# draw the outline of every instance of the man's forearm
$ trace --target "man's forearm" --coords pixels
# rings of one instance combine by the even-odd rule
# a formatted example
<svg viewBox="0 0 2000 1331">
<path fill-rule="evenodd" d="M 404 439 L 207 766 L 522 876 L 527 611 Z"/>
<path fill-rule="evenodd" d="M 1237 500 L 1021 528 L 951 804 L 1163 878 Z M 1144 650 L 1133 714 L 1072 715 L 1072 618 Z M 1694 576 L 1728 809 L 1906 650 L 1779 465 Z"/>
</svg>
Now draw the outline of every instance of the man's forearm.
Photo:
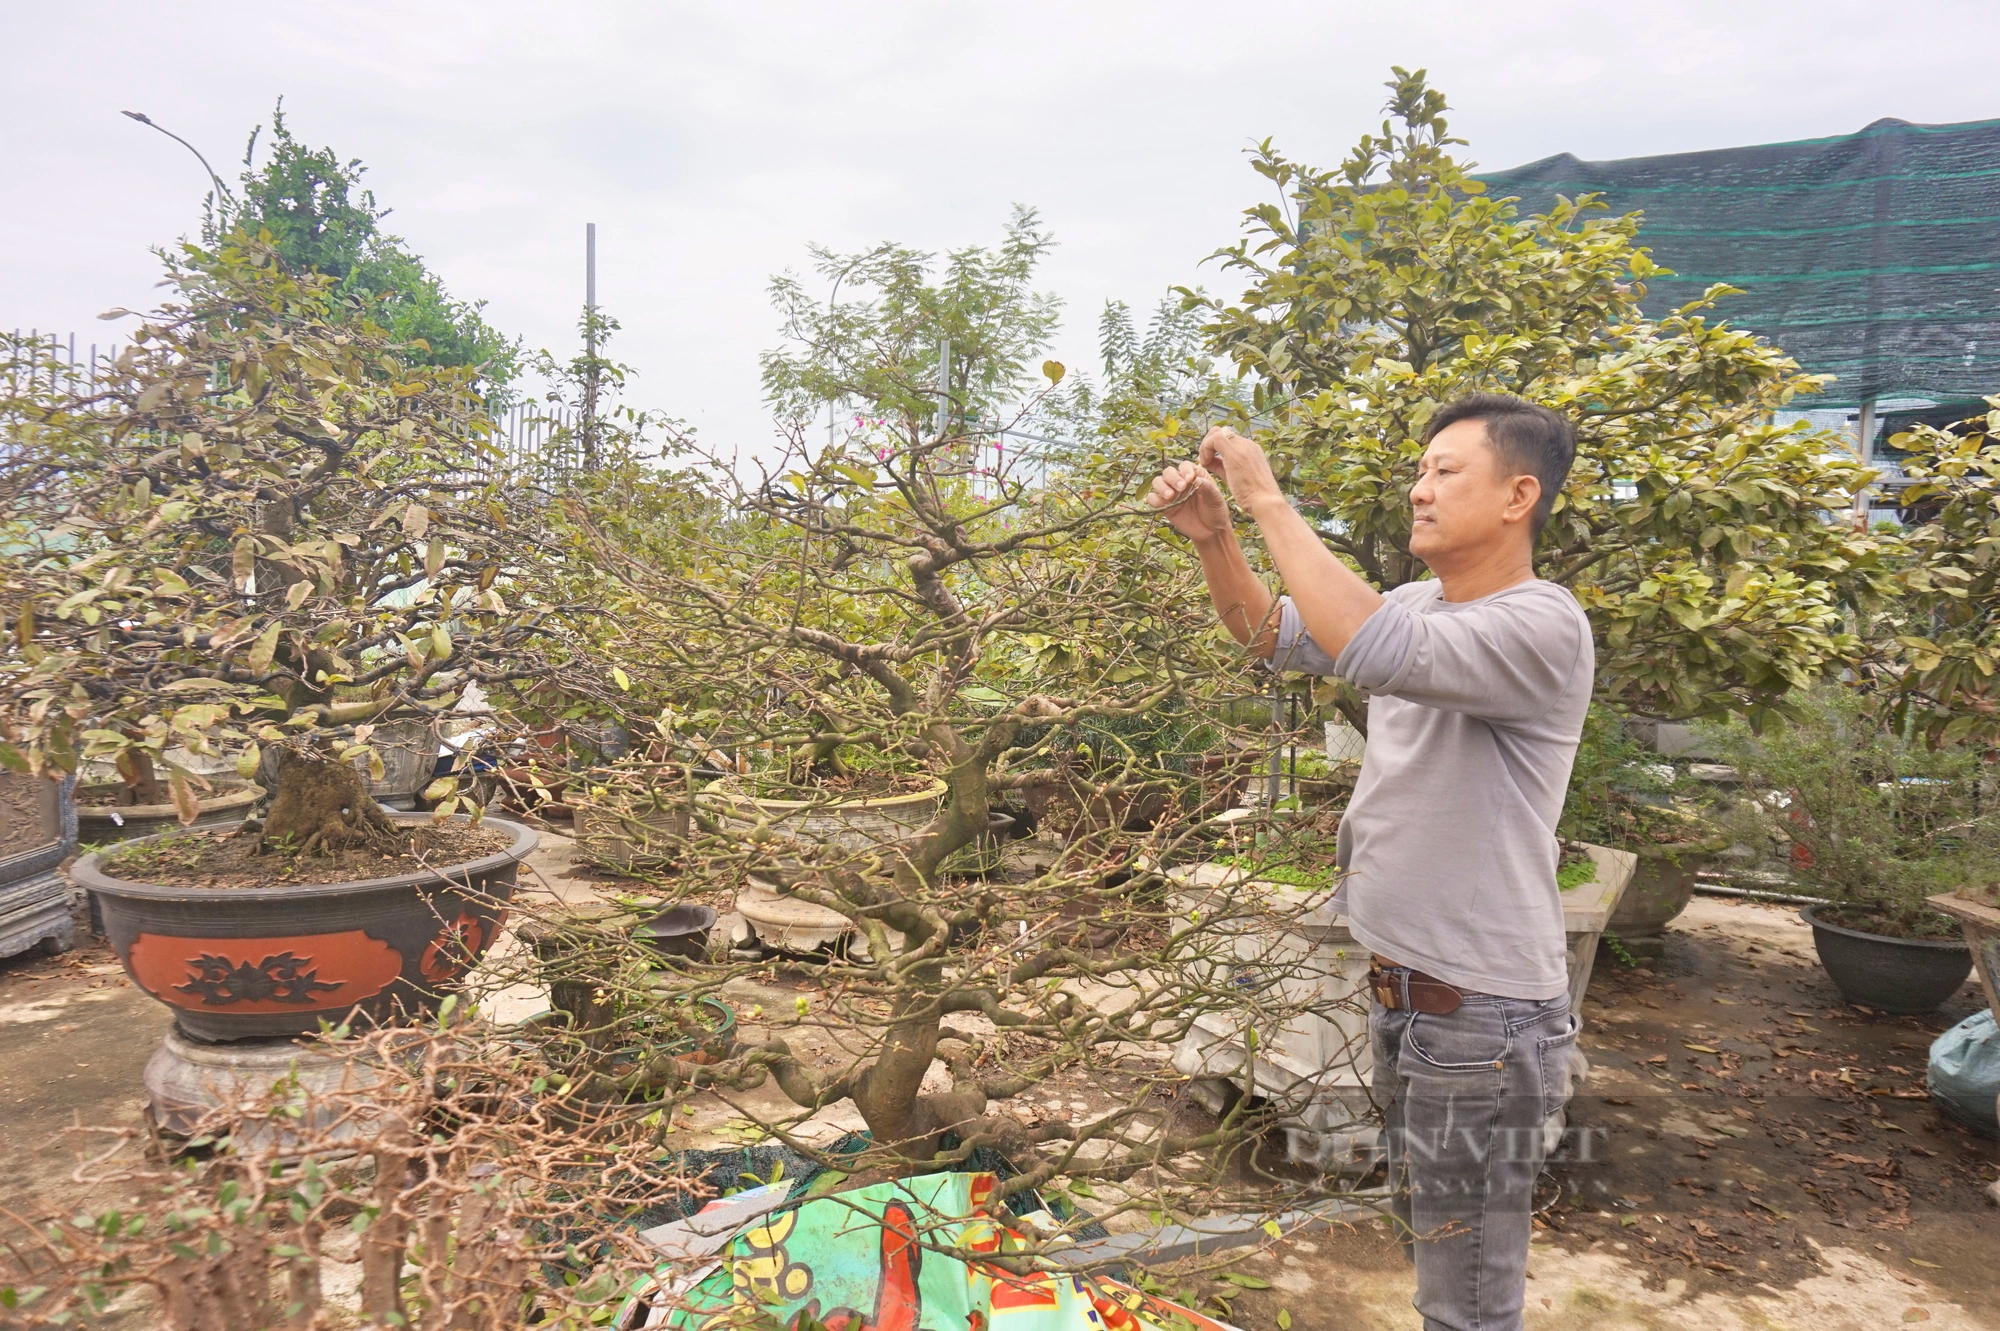
<svg viewBox="0 0 2000 1331">
<path fill-rule="evenodd" d="M 1364 621 L 1380 607 L 1383 597 L 1329 551 L 1312 527 L 1280 496 L 1261 502 L 1249 515 L 1257 522 L 1267 548 L 1306 631 L 1327 655 L 1337 658 Z M 1275 649 L 1275 620 L 1272 616 L 1272 647 L 1257 654 L 1269 657 Z M 1248 565 L 1237 547 L 1236 558 L 1248 575 Z M 1203 554 L 1204 573 L 1208 568 L 1208 556 Z M 1210 578 L 1211 593 L 1217 584 Z"/>
<path fill-rule="evenodd" d="M 1213 539 L 1195 543 L 1203 573 L 1216 613 L 1229 632 L 1256 656 L 1269 659 L 1276 648 L 1276 617 L 1273 613 L 1274 598 L 1249 565 L 1233 530 L 1228 530 Z"/>
</svg>

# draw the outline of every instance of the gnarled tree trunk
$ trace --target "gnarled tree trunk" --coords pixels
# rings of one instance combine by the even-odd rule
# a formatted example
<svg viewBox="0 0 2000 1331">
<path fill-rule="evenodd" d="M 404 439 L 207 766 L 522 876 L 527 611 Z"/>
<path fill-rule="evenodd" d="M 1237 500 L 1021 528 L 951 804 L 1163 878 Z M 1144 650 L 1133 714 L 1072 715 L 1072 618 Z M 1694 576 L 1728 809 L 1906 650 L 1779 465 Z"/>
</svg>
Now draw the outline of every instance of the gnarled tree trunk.
<svg viewBox="0 0 2000 1331">
<path fill-rule="evenodd" d="M 280 750 L 275 762 L 275 792 L 264 826 L 261 849 L 286 849 L 309 854 L 326 854 L 343 849 L 371 846 L 386 850 L 402 848 L 403 836 L 368 791 L 356 767 L 333 759 Z"/>
</svg>

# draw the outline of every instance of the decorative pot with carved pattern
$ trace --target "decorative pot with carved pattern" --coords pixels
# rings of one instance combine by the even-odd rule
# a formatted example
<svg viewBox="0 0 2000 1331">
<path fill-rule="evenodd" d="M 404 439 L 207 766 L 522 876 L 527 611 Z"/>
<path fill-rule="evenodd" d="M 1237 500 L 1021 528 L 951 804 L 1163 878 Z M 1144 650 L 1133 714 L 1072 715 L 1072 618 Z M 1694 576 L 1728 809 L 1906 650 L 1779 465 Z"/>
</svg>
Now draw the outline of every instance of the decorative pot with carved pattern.
<svg viewBox="0 0 2000 1331">
<path fill-rule="evenodd" d="M 171 1008 L 183 1033 L 202 1041 L 289 1038 L 352 1019 L 376 1024 L 429 1017 L 496 939 L 515 888 L 518 863 L 538 844 L 535 830 L 491 817 L 481 825 L 506 835 L 508 843 L 482 858 L 396 876 L 355 881 L 241 888 L 185 887 L 121 880 L 106 873 L 98 853 L 79 859 L 70 870 L 73 881 L 92 895 L 101 910 L 108 938 L 135 984 Z M 120 846 L 121 852 L 145 845 L 150 838 Z M 427 823 L 420 814 L 397 821 Z"/>
</svg>

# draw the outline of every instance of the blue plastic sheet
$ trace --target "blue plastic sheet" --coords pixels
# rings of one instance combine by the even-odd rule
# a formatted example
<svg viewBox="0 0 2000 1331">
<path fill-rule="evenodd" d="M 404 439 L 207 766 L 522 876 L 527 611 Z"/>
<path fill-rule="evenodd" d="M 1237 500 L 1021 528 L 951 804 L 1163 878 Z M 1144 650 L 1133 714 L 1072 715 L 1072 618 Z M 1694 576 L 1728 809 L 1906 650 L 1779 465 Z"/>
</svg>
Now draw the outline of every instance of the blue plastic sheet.
<svg viewBox="0 0 2000 1331">
<path fill-rule="evenodd" d="M 2000 1030 L 1990 1009 L 1962 1021 L 1937 1038 L 1931 1047 L 1927 1077 L 1929 1093 L 1949 1115 L 1986 1136 L 2000 1137 L 2000 1117 L 1996 1117 L 1996 1100 L 2000 1100 Z"/>
</svg>

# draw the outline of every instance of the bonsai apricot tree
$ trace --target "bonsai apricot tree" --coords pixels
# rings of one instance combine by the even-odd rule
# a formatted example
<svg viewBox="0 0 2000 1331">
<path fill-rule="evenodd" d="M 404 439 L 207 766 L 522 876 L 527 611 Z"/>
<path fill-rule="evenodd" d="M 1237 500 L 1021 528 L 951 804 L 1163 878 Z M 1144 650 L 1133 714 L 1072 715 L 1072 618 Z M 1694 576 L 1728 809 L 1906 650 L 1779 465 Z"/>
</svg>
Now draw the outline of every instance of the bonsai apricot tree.
<svg viewBox="0 0 2000 1331">
<path fill-rule="evenodd" d="M 838 1162 L 850 1173 L 956 1167 L 987 1147 L 1011 1156 L 1019 1170 L 1002 1196 L 1062 1179 L 1221 1186 L 1255 1116 L 1246 1106 L 1219 1123 L 1183 1118 L 1170 1052 L 1203 1016 L 1271 1031 L 1321 999 L 1317 986 L 1284 986 L 1289 963 L 1266 955 L 1284 920 L 1312 904 L 1247 880 L 1191 891 L 1159 868 L 1204 846 L 1205 790 L 1157 746 L 1131 743 L 1131 728 L 1219 710 L 1219 698 L 1245 692 L 1246 662 L 1214 626 L 1195 571 L 1160 539 L 1154 514 L 1081 474 L 993 475 L 964 416 L 921 410 L 914 358 L 936 343 L 919 335 L 869 342 L 866 307 L 844 312 L 845 342 L 820 341 L 767 360 L 780 406 L 829 359 L 862 424 L 831 445 L 796 417 L 788 447 L 763 467 L 712 458 L 710 521 L 684 525 L 672 559 L 581 532 L 584 548 L 605 551 L 603 598 L 633 694 L 667 699 L 660 723 L 692 758 L 726 746 L 750 768 L 692 792 L 693 825 L 672 891 L 709 900 L 753 877 L 775 896 L 831 920 L 847 941 L 814 959 L 805 991 L 739 1011 L 741 1043 L 729 1058 L 692 1067 L 668 1051 L 605 1077 L 624 1088 L 695 1083 L 732 1098 L 775 1083 L 790 1111 L 738 1101 L 767 1130 L 810 1150 L 802 1122 L 846 1105 L 870 1132 L 863 1154 Z M 595 1003 L 588 1020 L 647 1022 L 650 1009 L 772 981 L 784 960 L 726 960 L 713 951 L 666 982 Z M 1076 1076 L 1109 1096 L 1087 1113 L 1023 1102 L 1044 1081 Z M 995 812 L 1040 819 L 1034 854 L 1004 856 L 989 838 Z M 869 816 L 886 799 L 930 788 L 932 803 L 902 823 Z M 989 384 L 1008 372 L 955 356 L 953 383 Z M 996 335 L 997 354 L 1020 360 L 1018 344 Z"/>
<path fill-rule="evenodd" d="M 186 246 L 168 267 L 172 299 L 140 324 L 102 382 L 80 394 L 56 392 L 29 348 L 15 348 L 0 408 L 8 440 L 0 474 L 0 598 L 11 632 L 0 654 L 0 763 L 36 773 L 70 772 L 87 759 L 109 760 L 147 803 L 164 792 L 191 822 L 201 781 L 167 755 L 234 751 L 246 777 L 275 748 L 275 792 L 262 826 L 264 843 L 317 852 L 367 843 L 389 847 L 402 835 L 365 793 L 362 774 L 381 770 L 375 732 L 394 721 L 433 725 L 475 687 L 503 702 L 513 685 L 559 678 L 573 659 L 567 625 L 578 606 L 539 601 L 538 561 L 547 560 L 532 495 L 498 475 L 471 369 L 426 366 L 356 309 L 337 308 L 331 278 L 288 272 L 265 241 L 236 232 L 212 249 Z"/>
</svg>

